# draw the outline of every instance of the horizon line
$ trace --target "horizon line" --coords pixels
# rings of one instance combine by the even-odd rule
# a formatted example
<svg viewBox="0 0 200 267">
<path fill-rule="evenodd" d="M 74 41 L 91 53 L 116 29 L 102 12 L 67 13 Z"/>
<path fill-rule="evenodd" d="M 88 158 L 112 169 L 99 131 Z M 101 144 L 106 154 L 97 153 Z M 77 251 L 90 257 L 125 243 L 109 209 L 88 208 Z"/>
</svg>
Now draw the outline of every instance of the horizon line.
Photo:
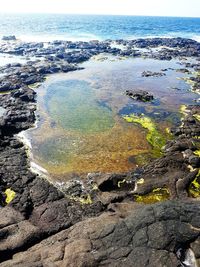
<svg viewBox="0 0 200 267">
<path fill-rule="evenodd" d="M 50 15 L 69 15 L 86 16 L 124 16 L 141 17 L 161 17 L 178 18 L 193 18 L 200 19 L 200 17 L 194 16 L 190 16 L 172 15 L 143 15 L 125 14 L 105 14 L 85 13 L 69 13 L 55 12 L 57 13 L 49 12 L 16 12 L 0 11 L 0 15 L 11 15 L 15 14 L 22 15 L 37 15 L 41 14 Z"/>
</svg>

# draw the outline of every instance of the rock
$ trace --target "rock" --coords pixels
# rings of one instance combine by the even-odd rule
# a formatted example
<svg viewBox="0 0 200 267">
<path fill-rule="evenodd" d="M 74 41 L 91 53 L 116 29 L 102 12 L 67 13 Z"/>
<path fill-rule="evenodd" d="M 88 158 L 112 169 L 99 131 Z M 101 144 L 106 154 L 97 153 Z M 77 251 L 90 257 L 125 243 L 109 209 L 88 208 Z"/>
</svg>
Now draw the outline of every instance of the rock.
<svg viewBox="0 0 200 267">
<path fill-rule="evenodd" d="M 16 41 L 16 39 L 15 35 L 11 35 L 9 36 L 3 36 L 2 39 L 4 41 Z"/>
<path fill-rule="evenodd" d="M 145 71 L 143 72 L 142 73 L 142 77 L 159 77 L 166 76 L 166 74 L 162 72 L 155 72 L 149 71 Z"/>
<path fill-rule="evenodd" d="M 73 71 L 81 68 L 68 62 L 79 63 L 101 53 L 107 53 L 118 56 L 127 55 L 133 57 L 138 54 L 146 57 L 167 60 L 177 57 L 192 56 L 199 55 L 200 44 L 193 40 L 178 38 L 148 38 L 136 40 L 118 40 L 117 43 L 125 46 L 124 50 L 110 47 L 112 41 L 71 42 L 65 41 L 50 42 L 47 47 L 42 43 L 28 43 L 12 42 L 7 45 L 0 45 L 0 52 L 4 53 L 30 56 L 37 56 L 38 60 L 28 62 L 24 64 L 8 64 L 0 69 L 6 75 L 0 78 L 0 90 L 14 90 L 0 97 L 0 105 L 7 110 L 0 119 L 0 218 L 0 267 L 16 266 L 20 267 L 47 266 L 152 266 L 177 266 L 186 265 L 188 261 L 193 266 L 200 261 L 200 244 L 199 240 L 200 216 L 199 201 L 191 199 L 190 187 L 192 182 L 200 183 L 198 173 L 200 162 L 199 157 L 193 153 L 199 149 L 195 137 L 200 135 L 200 125 L 198 118 L 200 111 L 199 106 L 189 106 L 181 126 L 174 127 L 175 139 L 167 142 L 164 148 L 162 157 L 153 160 L 147 165 L 127 173 L 118 174 L 92 173 L 61 184 L 53 184 L 31 172 L 29 159 L 26 147 L 15 135 L 21 131 L 32 127 L 35 121 L 35 92 L 26 85 L 45 80 L 45 74 Z M 144 101 L 152 100 L 153 96 L 145 91 L 130 91 L 126 92 L 128 96 Z M 15 197 L 7 206 L 5 189 L 9 189 L 15 192 Z M 159 72 L 145 72 L 144 76 L 161 76 Z M 158 46 L 168 46 L 155 52 L 150 49 Z M 198 77 L 192 77 L 198 87 L 200 81 Z M 134 48 L 148 48 L 147 52 L 139 51 Z M 199 68 L 198 64 L 187 67 Z M 159 199 L 160 203 L 151 204 Z M 84 196 L 88 197 L 89 201 L 85 201 Z"/>
<path fill-rule="evenodd" d="M 181 68 L 183 69 L 176 69 L 176 72 L 186 73 L 189 74 L 191 72 L 187 69 Z"/>
<path fill-rule="evenodd" d="M 1 267 L 22 266 L 79 266 L 131 266 L 136 267 L 147 266 L 156 267 L 181 265 L 184 261 L 183 255 L 185 248 L 192 247 L 193 261 L 196 261 L 199 257 L 199 252 L 200 248 L 198 243 L 200 215 L 199 204 L 195 201 L 188 201 L 184 202 L 176 201 L 169 201 L 167 202 L 146 206 L 137 205 L 133 203 L 128 206 L 122 203 L 115 206 L 113 211 L 105 213 L 95 218 L 87 219 L 40 242 L 36 245 L 24 252 L 18 253 L 11 259 L 0 264 Z M 191 217 L 197 219 L 191 221 Z"/>
<path fill-rule="evenodd" d="M 149 92 L 142 90 L 135 90 L 137 91 L 133 90 L 134 91 L 130 90 L 126 90 L 126 95 L 135 100 L 138 100 L 144 102 L 148 102 L 153 100 L 154 99 L 153 94 L 152 96 Z"/>
</svg>

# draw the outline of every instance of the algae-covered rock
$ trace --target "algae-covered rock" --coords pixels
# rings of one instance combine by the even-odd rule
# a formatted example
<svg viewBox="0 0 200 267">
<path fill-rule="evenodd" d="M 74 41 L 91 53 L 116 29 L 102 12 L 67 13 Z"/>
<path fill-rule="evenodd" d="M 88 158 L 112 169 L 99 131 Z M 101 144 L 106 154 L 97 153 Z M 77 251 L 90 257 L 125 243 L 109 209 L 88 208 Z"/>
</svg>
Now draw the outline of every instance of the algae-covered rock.
<svg viewBox="0 0 200 267">
<path fill-rule="evenodd" d="M 5 202 L 8 204 L 14 199 L 16 194 L 12 189 L 8 188 L 8 190 L 7 188 L 5 192 L 6 196 Z"/>
<path fill-rule="evenodd" d="M 143 195 L 134 194 L 134 198 L 136 202 L 148 204 L 150 204 L 162 201 L 168 200 L 170 196 L 169 191 L 167 188 L 156 188 L 151 192 L 149 194 Z"/>
<path fill-rule="evenodd" d="M 155 151 L 160 151 L 161 149 L 165 144 L 165 139 L 163 135 L 157 130 L 156 126 L 152 120 L 150 118 L 143 115 L 137 116 L 139 115 L 131 114 L 130 115 L 126 115 L 122 117 L 128 122 L 131 123 L 131 122 L 139 124 L 144 128 L 148 130 L 148 132 L 146 136 L 147 141 L 150 143 Z"/>
</svg>

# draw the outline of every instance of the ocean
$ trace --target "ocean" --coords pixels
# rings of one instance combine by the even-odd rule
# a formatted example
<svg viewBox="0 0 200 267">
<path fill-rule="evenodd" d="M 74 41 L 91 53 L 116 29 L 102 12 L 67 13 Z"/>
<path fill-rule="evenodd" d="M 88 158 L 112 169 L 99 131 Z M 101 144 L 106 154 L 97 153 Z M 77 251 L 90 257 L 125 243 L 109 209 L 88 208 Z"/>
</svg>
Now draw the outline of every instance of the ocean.
<svg viewBox="0 0 200 267">
<path fill-rule="evenodd" d="M 0 14 L 0 38 L 4 35 L 14 35 L 18 38 L 25 41 L 37 41 L 66 40 L 79 40 L 86 41 L 90 40 L 121 39 L 131 39 L 149 37 L 180 37 L 191 38 L 200 41 L 200 18 L 161 17 L 135 16 L 120 16 L 86 15 L 75 15 L 53 14 Z"/>
</svg>

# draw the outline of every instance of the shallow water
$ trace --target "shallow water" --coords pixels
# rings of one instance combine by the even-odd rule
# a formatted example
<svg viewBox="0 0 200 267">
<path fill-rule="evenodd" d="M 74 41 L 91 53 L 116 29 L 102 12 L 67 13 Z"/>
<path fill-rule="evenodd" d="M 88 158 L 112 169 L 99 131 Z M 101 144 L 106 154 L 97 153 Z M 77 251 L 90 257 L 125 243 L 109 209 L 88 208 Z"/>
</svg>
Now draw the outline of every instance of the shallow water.
<svg viewBox="0 0 200 267">
<path fill-rule="evenodd" d="M 121 116 L 132 113 L 143 113 L 153 119 L 157 124 L 157 128 L 165 134 L 165 128 L 180 121 L 180 115 L 178 111 L 181 104 L 191 104 L 197 96 L 189 91 L 189 85 L 179 78 L 188 77 L 184 74 L 171 70 L 166 71 L 166 76 L 157 78 L 153 77 L 145 78 L 140 76 L 144 70 L 159 71 L 162 69 L 170 67 L 176 69 L 181 67 L 176 61 L 162 61 L 147 59 L 121 59 L 113 57 L 102 57 L 87 62 L 83 64 L 84 70 L 69 73 L 50 76 L 46 81 L 38 90 L 38 101 L 40 121 L 38 123 L 36 129 L 27 130 L 27 137 L 31 140 L 32 146 L 33 160 L 44 168 L 53 176 L 57 179 L 65 180 L 70 173 L 107 172 L 122 172 L 135 168 L 138 163 L 135 159 L 139 155 L 146 155 L 152 150 L 146 139 L 146 131 L 138 125 L 127 123 Z M 125 90 L 140 89 L 146 90 L 154 95 L 155 99 L 152 103 L 143 103 L 134 101 L 125 95 Z M 175 90 L 171 87 L 176 87 L 181 90 Z"/>
</svg>

